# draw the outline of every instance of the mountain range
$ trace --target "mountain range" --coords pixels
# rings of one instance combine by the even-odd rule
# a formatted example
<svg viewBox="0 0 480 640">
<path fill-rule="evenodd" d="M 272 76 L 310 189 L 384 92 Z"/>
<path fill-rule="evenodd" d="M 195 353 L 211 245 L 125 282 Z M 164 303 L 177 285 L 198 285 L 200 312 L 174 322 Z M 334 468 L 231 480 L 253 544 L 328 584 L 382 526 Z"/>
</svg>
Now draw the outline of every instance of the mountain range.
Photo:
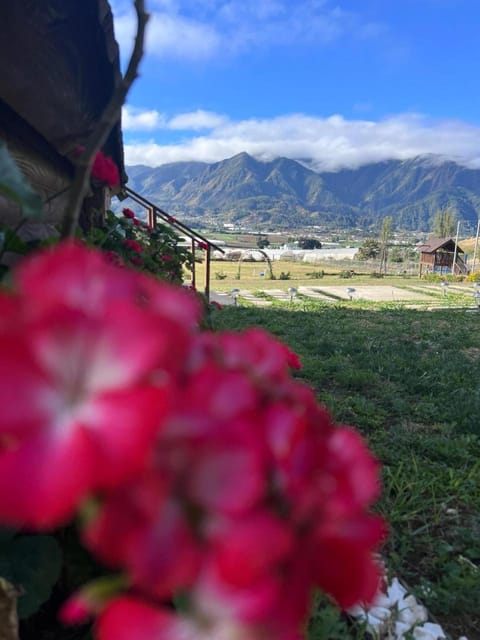
<svg viewBox="0 0 480 640">
<path fill-rule="evenodd" d="M 287 229 L 317 225 L 327 228 L 377 228 L 385 216 L 392 216 L 397 229 L 430 230 L 432 218 L 437 211 L 449 208 L 455 211 L 458 217 L 473 229 L 480 214 L 480 170 L 470 169 L 451 161 L 447 161 L 435 156 L 422 156 L 407 160 L 391 160 L 369 164 L 353 169 L 341 169 L 335 172 L 318 172 L 302 163 L 286 158 L 280 158 L 267 162 L 257 160 L 245 152 L 231 158 L 210 164 L 201 162 L 181 162 L 162 165 L 156 168 L 140 165 L 127 167 L 129 186 L 162 208 L 188 222 L 200 222 L 214 224 L 234 223 L 245 227 Z"/>
</svg>

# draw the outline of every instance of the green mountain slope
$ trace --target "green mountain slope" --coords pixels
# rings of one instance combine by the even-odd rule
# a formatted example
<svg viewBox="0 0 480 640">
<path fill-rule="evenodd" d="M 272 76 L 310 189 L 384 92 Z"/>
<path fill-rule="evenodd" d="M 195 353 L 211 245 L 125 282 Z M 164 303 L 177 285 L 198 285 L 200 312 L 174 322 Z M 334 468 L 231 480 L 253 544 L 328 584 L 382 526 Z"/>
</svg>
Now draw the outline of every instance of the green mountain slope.
<svg viewBox="0 0 480 640">
<path fill-rule="evenodd" d="M 320 225 L 329 227 L 378 226 L 385 215 L 393 216 L 397 228 L 428 230 L 431 219 L 438 209 L 449 207 L 455 210 L 460 219 L 474 226 L 480 213 L 480 171 L 466 168 L 453 162 L 429 156 L 402 161 L 394 160 L 366 165 L 360 168 L 318 173 L 291 159 L 281 158 L 268 162 L 260 162 L 245 152 L 213 164 L 197 162 L 174 163 L 155 168 L 136 166 L 128 168 L 130 186 L 172 213 L 181 213 L 184 219 L 204 218 L 210 222 L 234 222 L 248 225 L 291 228 L 308 225 Z"/>
</svg>

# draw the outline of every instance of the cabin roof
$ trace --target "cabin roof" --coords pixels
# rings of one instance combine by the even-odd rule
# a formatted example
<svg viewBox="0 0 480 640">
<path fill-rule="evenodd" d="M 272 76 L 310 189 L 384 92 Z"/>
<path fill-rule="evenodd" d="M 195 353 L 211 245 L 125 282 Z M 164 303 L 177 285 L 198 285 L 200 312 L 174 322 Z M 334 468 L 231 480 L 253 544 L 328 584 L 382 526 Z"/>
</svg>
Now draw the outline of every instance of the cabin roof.
<svg viewBox="0 0 480 640">
<path fill-rule="evenodd" d="M 431 237 L 424 243 L 418 246 L 417 250 L 423 253 L 435 253 L 437 250 L 442 249 L 453 253 L 455 250 L 455 241 L 451 237 L 445 238 L 439 238 Z M 463 253 L 463 250 L 457 245 L 457 253 Z"/>
<path fill-rule="evenodd" d="M 48 147 L 60 156 L 72 160 L 79 146 L 84 145 L 121 77 L 118 45 L 114 39 L 113 18 L 108 0 L 16 0 L 8 2 L 0 2 L 0 102 L 43 139 Z M 126 182 L 121 125 L 119 120 L 103 148 L 105 153 L 113 158 L 120 170 L 122 182 Z"/>
</svg>

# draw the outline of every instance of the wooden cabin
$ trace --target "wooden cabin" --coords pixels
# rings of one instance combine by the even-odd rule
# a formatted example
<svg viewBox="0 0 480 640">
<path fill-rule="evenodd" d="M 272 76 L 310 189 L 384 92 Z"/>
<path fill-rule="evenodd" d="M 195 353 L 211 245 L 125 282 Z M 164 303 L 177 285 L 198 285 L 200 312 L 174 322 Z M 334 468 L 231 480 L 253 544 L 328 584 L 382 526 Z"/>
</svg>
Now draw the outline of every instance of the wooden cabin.
<svg viewBox="0 0 480 640">
<path fill-rule="evenodd" d="M 114 37 L 112 12 L 107 0 L 14 0 L 0 3 L 0 139 L 6 143 L 9 151 L 44 203 L 44 216 L 41 223 L 25 225 L 21 232 L 44 238 L 61 219 L 67 199 L 66 191 L 72 180 L 74 159 L 79 147 L 84 145 L 120 78 L 119 50 Z M 81 225 L 87 228 L 103 213 L 111 195 L 106 187 L 99 187 L 85 201 L 81 216 Z M 120 121 L 118 121 L 103 148 L 104 153 L 112 158 L 118 166 L 122 183 L 126 182 Z M 0 197 L 0 223 L 14 226 L 21 218 L 21 211 L 9 201 Z"/>
<path fill-rule="evenodd" d="M 468 269 L 463 258 L 464 251 L 456 244 L 454 239 L 450 238 L 429 238 L 426 243 L 418 246 L 417 249 L 421 254 L 419 266 L 419 276 L 432 273 L 445 274 L 449 273 L 457 275 L 467 273 Z M 454 259 L 456 253 L 455 266 Z"/>
</svg>

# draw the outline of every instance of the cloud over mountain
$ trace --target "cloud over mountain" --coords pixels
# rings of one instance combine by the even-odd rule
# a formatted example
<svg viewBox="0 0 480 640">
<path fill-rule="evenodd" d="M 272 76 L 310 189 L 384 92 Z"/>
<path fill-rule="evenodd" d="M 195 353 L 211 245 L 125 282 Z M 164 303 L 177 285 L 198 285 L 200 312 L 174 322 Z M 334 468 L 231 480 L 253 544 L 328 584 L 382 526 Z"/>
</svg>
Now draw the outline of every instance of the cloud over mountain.
<svg viewBox="0 0 480 640">
<path fill-rule="evenodd" d="M 146 112 L 145 118 L 137 111 L 127 112 L 126 128 L 134 130 L 137 121 L 139 130 L 145 130 L 148 122 L 152 124 L 151 129 L 178 130 L 186 132 L 179 142 L 162 144 L 159 140 L 161 133 L 155 139 L 139 141 L 128 140 L 125 149 L 127 163 L 154 166 L 180 161 L 193 161 L 215 162 L 244 151 L 259 159 L 268 160 L 284 156 L 309 163 L 314 169 L 333 170 L 345 167 L 357 167 L 368 163 L 391 159 L 403 160 L 421 155 L 430 154 L 453 160 L 470 168 L 480 168 L 480 127 L 456 120 L 432 120 L 418 114 L 400 114 L 378 121 L 363 119 L 347 119 L 340 115 L 317 117 L 304 114 L 291 114 L 265 119 L 252 118 L 241 120 L 233 120 L 221 114 L 202 111 L 180 114 L 170 118 L 159 112 Z"/>
<path fill-rule="evenodd" d="M 246 153 L 241 153 L 217 163 L 187 162 L 175 163 L 152 168 L 143 165 L 127 167 L 130 185 L 163 208 L 190 220 L 201 217 L 217 224 L 241 221 L 248 226 L 255 225 L 290 228 L 305 225 L 325 225 L 332 228 L 357 226 L 377 228 L 384 216 L 391 215 L 397 228 L 429 230 L 432 218 L 438 210 L 450 209 L 473 230 L 476 225 L 480 209 L 480 170 L 474 170 L 430 156 L 401 161 L 393 160 L 369 164 L 357 169 L 345 169 L 334 172 L 316 172 L 291 159 L 280 158 L 270 162 L 261 162 Z"/>
</svg>

